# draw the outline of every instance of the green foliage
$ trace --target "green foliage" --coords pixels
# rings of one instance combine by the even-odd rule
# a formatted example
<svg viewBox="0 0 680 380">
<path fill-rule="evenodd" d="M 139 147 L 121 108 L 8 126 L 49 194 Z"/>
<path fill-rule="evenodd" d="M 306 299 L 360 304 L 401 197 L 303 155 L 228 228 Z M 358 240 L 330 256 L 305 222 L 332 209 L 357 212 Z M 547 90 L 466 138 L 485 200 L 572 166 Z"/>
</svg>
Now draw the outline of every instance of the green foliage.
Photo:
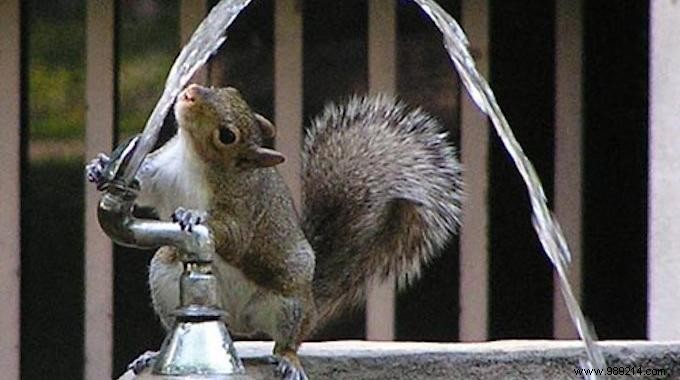
<svg viewBox="0 0 680 380">
<path fill-rule="evenodd" d="M 120 65 L 120 100 L 119 125 L 121 132 L 125 135 L 141 131 L 151 111 L 155 105 L 163 90 L 164 82 L 174 57 L 159 51 L 152 51 L 148 53 L 131 56 Z"/>
<path fill-rule="evenodd" d="M 29 95 L 28 99 L 29 113 L 30 137 L 36 139 L 60 139 L 81 138 L 84 134 L 84 114 L 85 110 L 84 89 L 84 46 L 85 38 L 83 11 L 64 7 L 57 11 L 44 4 L 34 3 L 29 12 L 29 68 L 28 81 Z M 56 13 L 65 17 L 59 19 L 55 18 Z M 48 12 L 42 7 L 48 8 L 53 12 Z"/>
<path fill-rule="evenodd" d="M 49 66 L 42 64 L 32 64 L 30 70 L 29 88 L 30 122 L 31 129 L 30 134 L 31 138 L 40 139 L 59 139 L 82 138 L 84 134 L 84 115 L 85 111 L 84 90 L 84 76 L 81 70 L 71 70 L 57 66 Z"/>
<path fill-rule="evenodd" d="M 86 33 L 84 0 L 76 0 L 49 2 L 40 2 L 33 0 L 29 9 L 29 70 L 28 77 L 29 95 L 28 99 L 30 135 L 31 140 L 61 140 L 84 139 L 85 126 L 85 49 Z M 177 1 L 122 2 L 119 29 L 119 126 L 123 135 L 140 131 L 163 89 L 165 78 L 178 50 L 178 28 Z M 143 3 L 152 8 L 141 8 Z"/>
<path fill-rule="evenodd" d="M 84 11 L 85 5 L 83 0 L 70 2 L 73 3 L 83 3 L 70 6 L 57 6 L 58 1 L 32 1 L 32 5 L 28 10 L 29 21 L 28 25 L 29 41 L 29 59 L 31 64 L 50 66 L 73 70 L 82 70 L 84 65 L 85 23 Z"/>
<path fill-rule="evenodd" d="M 150 8 L 145 8 L 142 0 L 135 4 L 131 3 L 121 9 L 121 20 L 119 32 L 120 43 L 119 90 L 120 107 L 119 112 L 119 127 L 122 135 L 140 132 L 163 90 L 166 77 L 177 53 L 179 52 L 179 34 L 178 1 L 171 1 L 146 2 L 156 4 Z"/>
</svg>

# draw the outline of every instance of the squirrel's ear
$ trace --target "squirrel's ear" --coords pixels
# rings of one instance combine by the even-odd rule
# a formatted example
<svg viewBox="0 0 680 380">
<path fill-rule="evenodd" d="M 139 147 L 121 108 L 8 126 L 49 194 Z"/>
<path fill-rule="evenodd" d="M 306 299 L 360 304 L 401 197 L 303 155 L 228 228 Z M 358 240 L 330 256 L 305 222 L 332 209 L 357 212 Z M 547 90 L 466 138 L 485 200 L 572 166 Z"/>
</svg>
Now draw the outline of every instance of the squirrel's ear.
<svg viewBox="0 0 680 380">
<path fill-rule="evenodd" d="M 276 133 L 276 128 L 273 123 L 260 114 L 255 113 L 254 115 L 255 119 L 259 126 L 261 131 L 262 131 L 263 137 L 267 138 L 271 138 L 275 137 Z"/>
<path fill-rule="evenodd" d="M 274 166 L 279 164 L 285 161 L 285 158 L 282 153 L 271 149 L 260 147 L 256 147 L 249 152 L 248 157 L 248 161 L 254 164 L 254 166 L 262 168 Z"/>
</svg>

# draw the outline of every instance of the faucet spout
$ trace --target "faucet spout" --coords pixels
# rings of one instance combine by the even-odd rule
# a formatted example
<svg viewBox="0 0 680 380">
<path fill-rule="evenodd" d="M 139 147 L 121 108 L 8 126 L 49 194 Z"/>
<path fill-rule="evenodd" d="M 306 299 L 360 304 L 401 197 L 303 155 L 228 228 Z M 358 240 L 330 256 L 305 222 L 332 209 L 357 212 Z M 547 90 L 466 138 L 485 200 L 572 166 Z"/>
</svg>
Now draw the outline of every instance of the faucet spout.
<svg viewBox="0 0 680 380">
<path fill-rule="evenodd" d="M 100 201 L 98 209 L 98 219 L 102 228 L 109 237 L 120 245 L 143 249 L 156 248 L 160 246 L 174 246 L 184 253 L 190 261 L 201 262 L 210 262 L 215 249 L 211 231 L 205 226 L 199 225 L 195 226 L 189 231 L 182 230 L 178 224 L 169 222 L 138 218 L 134 216 L 132 211 L 137 194 L 134 189 L 114 182 L 108 185 L 106 191 Z"/>
</svg>

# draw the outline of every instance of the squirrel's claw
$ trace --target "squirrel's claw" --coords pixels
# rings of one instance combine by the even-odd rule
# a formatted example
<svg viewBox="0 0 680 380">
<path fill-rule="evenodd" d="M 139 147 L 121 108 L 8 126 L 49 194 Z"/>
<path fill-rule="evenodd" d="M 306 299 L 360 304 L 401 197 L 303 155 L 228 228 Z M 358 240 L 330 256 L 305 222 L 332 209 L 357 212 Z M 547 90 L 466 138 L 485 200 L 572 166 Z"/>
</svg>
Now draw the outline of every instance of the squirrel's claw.
<svg viewBox="0 0 680 380">
<path fill-rule="evenodd" d="M 153 365 L 154 362 L 159 353 L 160 352 L 154 351 L 147 351 L 142 354 L 128 365 L 127 368 L 128 370 L 132 370 L 135 375 L 137 375 L 144 371 L 147 368 Z"/>
<path fill-rule="evenodd" d="M 105 167 L 109 164 L 110 160 L 109 156 L 103 153 L 99 153 L 96 158 L 92 159 L 86 166 L 85 170 L 85 174 L 88 181 L 96 184 L 98 189 L 104 184 L 106 180 L 104 176 L 104 171 Z"/>
<path fill-rule="evenodd" d="M 294 364 L 292 361 L 285 357 L 280 357 L 282 358 L 278 358 L 278 363 L 277 367 L 275 371 L 278 376 L 283 380 L 309 380 L 304 370 L 301 366 Z"/>
<path fill-rule="evenodd" d="M 181 229 L 186 231 L 191 232 L 194 226 L 201 224 L 206 221 L 207 217 L 207 213 L 203 211 L 194 210 L 190 210 L 180 207 L 173 213 L 171 217 L 173 222 L 178 223 Z"/>
</svg>

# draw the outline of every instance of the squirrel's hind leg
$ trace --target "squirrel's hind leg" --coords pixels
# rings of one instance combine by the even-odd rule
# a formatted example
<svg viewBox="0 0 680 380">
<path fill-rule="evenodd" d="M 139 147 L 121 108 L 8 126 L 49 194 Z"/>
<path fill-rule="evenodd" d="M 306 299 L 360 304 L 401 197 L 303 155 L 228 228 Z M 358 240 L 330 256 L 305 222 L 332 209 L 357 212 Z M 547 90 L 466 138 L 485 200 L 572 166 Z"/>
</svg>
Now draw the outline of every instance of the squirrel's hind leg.
<svg viewBox="0 0 680 380">
<path fill-rule="evenodd" d="M 303 339 L 312 326 L 313 310 L 305 310 L 303 305 L 308 304 L 295 297 L 275 296 L 271 294 L 253 298 L 244 311 L 248 323 L 255 329 L 262 330 L 271 336 L 275 342 L 273 353 L 276 366 L 275 374 L 284 380 L 308 380 L 308 379 L 297 353 L 299 347 Z"/>
</svg>

